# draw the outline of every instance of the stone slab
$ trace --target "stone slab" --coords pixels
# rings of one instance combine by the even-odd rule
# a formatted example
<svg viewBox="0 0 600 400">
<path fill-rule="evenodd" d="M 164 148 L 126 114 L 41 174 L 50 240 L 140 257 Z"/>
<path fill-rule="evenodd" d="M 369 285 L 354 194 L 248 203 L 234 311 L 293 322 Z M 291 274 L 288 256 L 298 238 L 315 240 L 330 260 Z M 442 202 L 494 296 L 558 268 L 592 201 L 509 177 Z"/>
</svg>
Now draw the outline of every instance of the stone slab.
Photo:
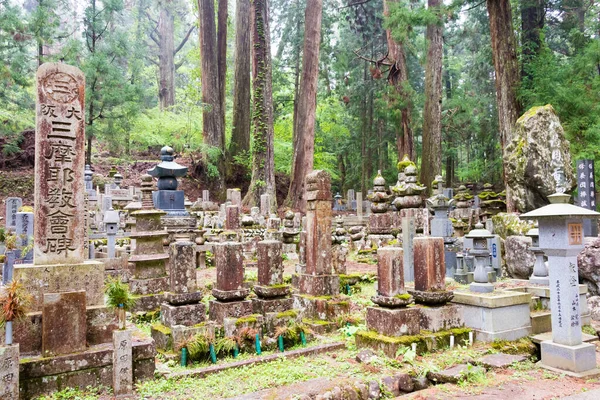
<svg viewBox="0 0 600 400">
<path fill-rule="evenodd" d="M 300 274 L 298 277 L 298 287 L 300 293 L 315 296 L 331 296 L 339 294 L 339 275 L 320 275 Z"/>
<path fill-rule="evenodd" d="M 29 309 L 32 312 L 41 311 L 43 306 L 43 297 L 45 293 L 57 293 L 84 290 L 86 297 L 86 304 L 89 306 L 100 306 L 104 305 L 104 266 L 101 262 L 89 260 L 79 264 L 37 265 L 27 264 L 15 265 L 14 274 L 14 278 L 22 283 L 27 292 L 32 295 L 32 301 Z"/>
<path fill-rule="evenodd" d="M 132 343 L 132 332 L 129 330 L 115 330 L 113 333 L 113 355 L 112 359 L 113 363 L 113 394 L 116 396 L 126 395 L 132 393 L 133 389 L 133 366 Z"/>
<path fill-rule="evenodd" d="M 85 350 L 86 346 L 86 298 L 84 290 L 75 292 L 57 293 L 48 293 L 44 294 L 44 303 L 42 313 L 43 324 L 42 325 L 42 355 L 45 357 L 79 352 Z"/>
<path fill-rule="evenodd" d="M 226 302 L 212 301 L 209 302 L 209 319 L 219 324 L 223 324 L 224 318 L 238 318 L 252 314 L 252 301 L 248 300 L 242 301 Z"/>
<path fill-rule="evenodd" d="M 132 278 L 129 282 L 130 289 L 132 294 L 137 295 L 146 295 L 164 292 L 169 289 L 169 277 L 160 277 L 158 278 L 142 279 L 138 279 Z"/>
<path fill-rule="evenodd" d="M 368 329 L 376 331 L 383 335 L 390 336 L 417 335 L 420 331 L 420 313 L 418 309 L 414 308 L 409 308 L 391 309 L 380 307 L 367 307 L 366 322 Z"/>
<path fill-rule="evenodd" d="M 541 333 L 531 337 L 532 342 L 537 343 L 535 344 L 540 344 L 544 341 L 548 341 L 552 339 L 552 336 L 551 332 L 544 332 L 546 333 Z M 598 341 L 598 336 L 582 333 L 582 342 L 587 343 L 591 343 L 597 341 Z"/>
<path fill-rule="evenodd" d="M 454 291 L 454 297 L 452 300 L 453 303 L 489 308 L 499 308 L 513 305 L 526 304 L 530 304 L 531 295 L 528 293 L 523 293 L 507 291 L 495 291 L 491 294 L 473 293 L 457 291 Z"/>
<path fill-rule="evenodd" d="M 457 383 L 464 375 L 468 370 L 470 374 L 471 373 L 484 372 L 482 367 L 473 366 L 469 366 L 469 364 L 459 364 L 445 370 L 437 372 L 431 371 L 427 372 L 427 378 L 432 381 L 438 383 Z"/>
<path fill-rule="evenodd" d="M 512 364 L 527 361 L 528 357 L 524 355 L 514 355 L 502 353 L 497 353 L 495 354 L 489 354 L 482 357 L 482 358 L 476 362 L 487 369 L 506 368 L 512 365 Z"/>
<path fill-rule="evenodd" d="M 570 346 L 557 343 L 550 341 L 545 341 L 541 343 L 541 365 L 577 373 L 583 373 L 587 371 L 591 371 L 597 369 L 596 358 L 596 347 L 594 344 L 584 343 Z"/>
<path fill-rule="evenodd" d="M 19 399 L 19 344 L 15 344 L 8 346 L 0 346 L 0 399 Z"/>
<path fill-rule="evenodd" d="M 206 319 L 206 306 L 202 303 L 190 304 L 174 306 L 169 304 L 163 303 L 161 306 L 160 316 L 162 324 L 169 327 L 176 325 L 192 326 L 202 322 Z"/>
<path fill-rule="evenodd" d="M 252 314 L 246 317 L 238 318 L 224 318 L 223 325 L 224 332 L 224 336 L 227 337 L 237 336 L 242 328 L 247 328 L 256 329 L 261 336 L 262 339 L 262 328 L 264 320 L 263 316 L 259 314 Z"/>
<path fill-rule="evenodd" d="M 462 317 L 461 305 L 449 304 L 437 307 L 429 306 L 423 306 L 417 305 L 414 307 L 420 311 L 420 329 L 427 330 L 433 332 L 464 326 L 464 321 Z"/>
<path fill-rule="evenodd" d="M 176 293 L 166 292 L 164 295 L 165 301 L 173 305 L 180 305 L 197 303 L 203 299 L 203 293 L 199 291 L 196 292 L 184 293 Z"/>
<path fill-rule="evenodd" d="M 257 313 L 265 315 L 267 313 L 283 312 L 289 310 L 293 308 L 293 300 L 290 296 L 290 298 L 268 299 L 262 299 L 256 298 L 252 299 L 253 313 Z"/>
</svg>

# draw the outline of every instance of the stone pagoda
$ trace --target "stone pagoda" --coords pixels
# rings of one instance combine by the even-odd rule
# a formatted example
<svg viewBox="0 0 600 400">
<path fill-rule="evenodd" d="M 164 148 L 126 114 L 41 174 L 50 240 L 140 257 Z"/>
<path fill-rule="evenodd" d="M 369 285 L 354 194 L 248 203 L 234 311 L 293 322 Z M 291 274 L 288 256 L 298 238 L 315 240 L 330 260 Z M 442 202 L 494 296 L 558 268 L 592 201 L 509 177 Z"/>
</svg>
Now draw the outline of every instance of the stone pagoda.
<svg viewBox="0 0 600 400">
<path fill-rule="evenodd" d="M 142 194 L 142 209 L 131 214 L 136 219 L 136 232 L 130 234 L 130 238 L 136 240 L 136 247 L 128 262 L 133 263 L 133 276 L 130 280 L 130 286 L 132 293 L 139 296 L 136 306 L 136 311 L 150 311 L 157 310 L 164 299 L 164 292 L 169 289 L 169 278 L 167 274 L 166 266 L 169 256 L 164 250 L 163 241 L 169 234 L 162 227 L 161 218 L 166 212 L 154 208 L 152 194 L 154 187 L 152 176 L 145 174 L 142 178 L 141 190 Z"/>
<path fill-rule="evenodd" d="M 393 224 L 392 214 L 388 212 L 389 208 L 389 203 L 391 196 L 386 191 L 386 182 L 381 173 L 379 170 L 377 175 L 373 181 L 373 193 L 368 195 L 368 199 L 371 203 L 370 207 L 373 214 L 369 218 L 368 230 L 369 234 L 368 239 L 378 242 L 377 244 L 385 243 L 395 238 L 392 234 Z"/>
</svg>

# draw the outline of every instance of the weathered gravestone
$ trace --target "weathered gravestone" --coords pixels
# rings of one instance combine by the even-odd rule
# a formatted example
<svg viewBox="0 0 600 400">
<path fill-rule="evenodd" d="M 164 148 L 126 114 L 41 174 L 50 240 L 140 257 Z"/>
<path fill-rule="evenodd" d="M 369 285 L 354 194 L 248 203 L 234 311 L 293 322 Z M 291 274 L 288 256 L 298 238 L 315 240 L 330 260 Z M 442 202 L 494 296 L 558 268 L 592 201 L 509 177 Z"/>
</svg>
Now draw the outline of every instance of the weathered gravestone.
<svg viewBox="0 0 600 400">
<path fill-rule="evenodd" d="M 19 399 L 19 344 L 15 345 L 5 346 L 0 346 L 0 399 Z"/>
<path fill-rule="evenodd" d="M 6 210 L 6 224 L 7 228 L 12 229 L 16 227 L 17 220 L 16 215 L 19 209 L 22 205 L 22 199 L 17 197 L 10 197 L 5 200 Z"/>
<path fill-rule="evenodd" d="M 118 396 L 129 394 L 133 391 L 133 368 L 132 345 L 132 332 L 129 330 L 115 330 L 113 333 L 113 345 L 114 349 L 113 356 L 113 395 Z"/>
<path fill-rule="evenodd" d="M 576 172 L 577 178 L 578 202 L 580 207 L 595 211 L 596 209 L 596 195 L 595 184 L 594 161 L 585 159 L 583 160 L 577 160 L 577 167 Z M 592 224 L 592 220 L 584 220 L 584 232 L 585 236 L 597 236 L 597 224 Z"/>
</svg>

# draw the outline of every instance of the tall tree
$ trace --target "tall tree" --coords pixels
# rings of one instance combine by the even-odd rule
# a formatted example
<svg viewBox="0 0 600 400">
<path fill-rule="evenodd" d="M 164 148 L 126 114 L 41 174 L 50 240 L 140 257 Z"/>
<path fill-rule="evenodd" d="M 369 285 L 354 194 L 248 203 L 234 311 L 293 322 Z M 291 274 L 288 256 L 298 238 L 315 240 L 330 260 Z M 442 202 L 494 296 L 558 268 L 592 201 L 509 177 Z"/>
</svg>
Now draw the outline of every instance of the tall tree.
<svg viewBox="0 0 600 400">
<path fill-rule="evenodd" d="M 410 84 L 408 80 L 408 73 L 404 41 L 407 37 L 404 33 L 395 37 L 392 34 L 392 29 L 388 27 L 386 30 L 386 35 L 388 47 L 388 59 L 391 65 L 388 74 L 388 82 L 394 86 L 399 97 L 401 111 L 400 126 L 395 126 L 396 136 L 396 147 L 398 160 L 402 159 L 404 155 L 408 155 L 409 159 L 414 160 L 414 142 L 413 133 L 411 125 L 411 111 Z M 389 16 L 390 2 L 397 2 L 394 0 L 384 0 L 383 4 L 384 8 L 384 15 Z"/>
<path fill-rule="evenodd" d="M 521 0 L 521 22 L 522 26 L 521 41 L 522 65 L 521 72 L 523 81 L 531 76 L 531 64 L 540 52 L 542 45 L 541 36 L 541 32 L 544 26 L 545 18 L 545 6 L 546 0 Z"/>
<path fill-rule="evenodd" d="M 174 9 L 175 4 L 173 0 L 161 0 L 159 3 L 159 16 L 158 21 L 154 21 L 151 16 L 147 14 L 148 18 L 155 23 L 155 28 L 150 33 L 150 38 L 155 42 L 158 47 L 159 86 L 158 91 L 159 100 L 161 111 L 175 104 L 175 72 L 180 65 L 175 63 L 175 57 L 180 50 L 184 47 L 195 27 L 194 25 L 191 26 L 176 48 L 174 39 L 175 27 Z M 156 63 L 152 58 L 148 58 L 153 62 Z M 156 30 L 157 35 L 153 34 Z"/>
<path fill-rule="evenodd" d="M 253 156 L 251 181 L 249 189 L 244 198 L 243 204 L 250 207 L 260 204 L 260 195 L 269 193 L 271 202 L 271 210 L 276 209 L 276 193 L 274 167 L 274 142 L 272 88 L 271 53 L 269 23 L 269 11 L 268 0 L 253 0 L 251 12 L 253 16 L 252 32 L 253 50 L 253 103 L 254 107 L 253 114 L 253 141 L 252 152 Z"/>
<path fill-rule="evenodd" d="M 287 201 L 293 208 L 305 211 L 306 207 L 305 188 L 305 176 L 313 169 L 314 159 L 315 119 L 319 62 L 319 55 L 322 12 L 322 0 L 307 0 L 305 15 L 305 35 L 303 55 L 303 65 L 300 82 L 295 123 L 295 144 L 291 178 L 288 194 Z"/>
<path fill-rule="evenodd" d="M 225 136 L 224 128 L 225 126 L 225 97 L 226 77 L 227 59 L 226 61 L 227 51 L 227 36 L 228 14 L 228 0 L 219 0 L 218 3 L 217 28 L 217 69 L 218 73 L 219 97 L 221 113 L 221 124 L 223 127 L 223 142 L 222 149 L 225 150 L 224 146 Z"/>
<path fill-rule="evenodd" d="M 420 181 L 431 191 L 431 183 L 434 179 L 435 175 L 441 173 L 441 158 L 442 154 L 441 139 L 441 119 L 443 43 L 442 37 L 443 23 L 440 10 L 441 0 L 428 0 L 428 10 L 437 17 L 427 25 L 426 38 L 428 45 L 424 92 L 425 100 L 423 116 L 423 132 L 422 143 L 423 143 L 420 174 Z"/>
<path fill-rule="evenodd" d="M 521 113 L 521 106 L 516 94 L 520 80 L 520 75 L 516 47 L 516 41 L 512 23 L 512 14 L 510 0 L 487 0 L 487 7 L 489 16 L 492 51 L 495 73 L 495 80 L 500 140 L 504 158 L 505 154 L 504 148 L 512 140 L 514 125 Z M 507 211 L 514 212 L 515 206 L 508 187 L 506 187 Z"/>
<path fill-rule="evenodd" d="M 205 144 L 224 150 L 224 120 L 223 115 L 224 111 L 221 106 L 217 54 L 217 41 L 215 21 L 215 12 L 213 0 L 198 0 L 199 9 L 201 68 L 202 102 L 206 105 L 203 112 L 203 136 Z"/>
<path fill-rule="evenodd" d="M 251 75 L 251 65 L 250 0 L 237 0 L 236 5 L 236 28 L 235 51 L 234 92 L 232 135 L 229 147 L 229 156 L 233 157 L 242 153 L 250 150 L 250 129 Z"/>
</svg>

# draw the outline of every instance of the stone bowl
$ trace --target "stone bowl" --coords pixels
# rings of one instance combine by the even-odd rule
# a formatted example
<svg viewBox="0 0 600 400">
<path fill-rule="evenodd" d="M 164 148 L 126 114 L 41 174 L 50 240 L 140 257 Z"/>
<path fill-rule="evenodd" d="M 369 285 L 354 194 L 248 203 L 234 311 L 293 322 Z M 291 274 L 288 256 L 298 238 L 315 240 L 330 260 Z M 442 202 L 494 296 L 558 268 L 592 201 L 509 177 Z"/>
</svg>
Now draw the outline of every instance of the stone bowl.
<svg viewBox="0 0 600 400">
<path fill-rule="evenodd" d="M 291 287 L 288 285 L 276 285 L 270 286 L 254 285 L 253 289 L 257 296 L 261 298 L 271 298 L 284 297 L 291 294 Z"/>
<path fill-rule="evenodd" d="M 413 302 L 412 296 L 407 299 L 403 299 L 396 297 L 390 297 L 386 296 L 376 295 L 371 298 L 372 302 L 380 306 L 387 308 L 400 308 L 405 307 Z"/>
<path fill-rule="evenodd" d="M 454 294 L 452 291 L 427 291 L 407 290 L 414 298 L 416 303 L 430 305 L 438 305 L 445 304 L 453 298 Z"/>
</svg>

